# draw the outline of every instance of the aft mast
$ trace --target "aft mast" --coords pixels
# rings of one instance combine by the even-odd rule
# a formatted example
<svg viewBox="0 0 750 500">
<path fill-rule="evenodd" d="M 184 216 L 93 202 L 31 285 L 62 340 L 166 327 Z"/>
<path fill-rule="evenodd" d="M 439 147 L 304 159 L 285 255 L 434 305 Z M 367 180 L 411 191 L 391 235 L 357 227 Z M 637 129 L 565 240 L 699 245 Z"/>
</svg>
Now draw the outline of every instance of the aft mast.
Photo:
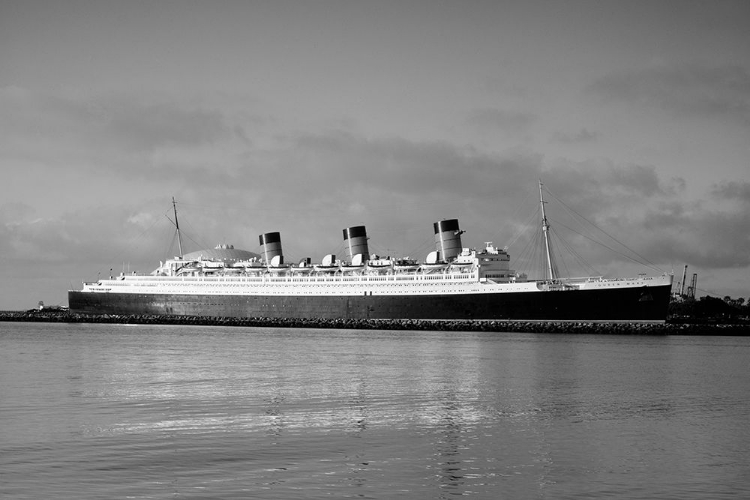
<svg viewBox="0 0 750 500">
<path fill-rule="evenodd" d="M 557 279 L 557 273 L 555 267 L 553 266 L 553 262 L 550 244 L 549 233 L 550 226 L 547 219 L 545 209 L 545 202 L 543 198 L 542 188 L 543 184 L 539 179 L 539 186 L 540 200 L 542 215 L 542 226 L 546 256 L 546 263 L 545 278 L 551 281 Z"/>
<path fill-rule="evenodd" d="M 176 203 L 174 197 L 172 197 L 172 201 L 175 220 L 175 224 L 178 242 L 179 254 L 180 260 L 183 256 L 183 254 L 181 241 L 181 237 L 178 220 L 177 216 Z"/>
</svg>

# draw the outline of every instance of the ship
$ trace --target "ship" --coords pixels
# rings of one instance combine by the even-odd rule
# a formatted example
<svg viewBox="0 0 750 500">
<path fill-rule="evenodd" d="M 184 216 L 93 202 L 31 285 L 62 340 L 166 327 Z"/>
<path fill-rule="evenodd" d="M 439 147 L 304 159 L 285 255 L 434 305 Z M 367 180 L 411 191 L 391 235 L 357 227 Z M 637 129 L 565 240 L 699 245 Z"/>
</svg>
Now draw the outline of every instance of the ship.
<svg viewBox="0 0 750 500">
<path fill-rule="evenodd" d="M 83 283 L 82 289 L 68 291 L 69 310 L 77 313 L 119 315 L 181 315 L 244 318 L 395 320 L 512 320 L 665 322 L 673 283 L 673 274 L 619 278 L 596 276 L 577 278 L 560 277 L 552 260 L 548 219 L 540 180 L 541 225 L 546 259 L 544 276 L 534 280 L 510 268 L 510 253 L 488 241 L 481 249 L 463 247 L 458 219 L 444 219 L 433 223 L 435 249 L 422 260 L 370 254 L 366 226 L 343 228 L 345 255 L 342 260 L 330 253 L 314 264 L 309 257 L 295 263 L 285 263 L 280 232 L 259 234 L 260 254 L 237 249 L 229 245 L 183 255 L 176 205 L 172 198 L 179 255 L 162 263 L 149 275 L 125 274 Z"/>
</svg>

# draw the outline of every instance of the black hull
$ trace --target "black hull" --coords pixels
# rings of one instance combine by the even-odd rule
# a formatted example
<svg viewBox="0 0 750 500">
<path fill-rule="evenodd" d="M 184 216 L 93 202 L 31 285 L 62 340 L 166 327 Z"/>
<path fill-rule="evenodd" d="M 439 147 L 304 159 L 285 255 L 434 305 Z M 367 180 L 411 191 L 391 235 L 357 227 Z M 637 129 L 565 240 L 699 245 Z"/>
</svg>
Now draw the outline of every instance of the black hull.
<svg viewBox="0 0 750 500">
<path fill-rule="evenodd" d="M 98 293 L 69 291 L 69 306 L 71 311 L 94 314 L 126 314 L 180 315 L 226 317 L 298 318 L 317 319 L 434 319 L 457 320 L 559 320 L 612 321 L 665 321 L 670 297 L 671 285 L 651 287 L 573 291 L 526 292 L 492 294 L 387 296 L 262 296 Z"/>
</svg>

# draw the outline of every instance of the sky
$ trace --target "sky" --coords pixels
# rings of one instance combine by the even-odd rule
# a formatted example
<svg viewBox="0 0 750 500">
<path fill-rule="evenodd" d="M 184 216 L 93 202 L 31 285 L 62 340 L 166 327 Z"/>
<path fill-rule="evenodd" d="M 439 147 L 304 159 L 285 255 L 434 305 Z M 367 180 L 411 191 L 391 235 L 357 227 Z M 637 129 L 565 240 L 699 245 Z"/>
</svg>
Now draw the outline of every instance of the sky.
<svg viewBox="0 0 750 500">
<path fill-rule="evenodd" d="M 482 248 L 487 240 L 509 251 L 513 268 L 523 271 L 536 256 L 528 242 L 539 226 L 539 179 L 544 183 L 547 216 L 562 248 L 574 249 L 569 258 L 557 253 L 568 273 L 613 276 L 668 273 L 698 275 L 698 295 L 750 297 L 750 1 L 571 1 L 155 1 L 0 0 L 0 310 L 28 309 L 38 303 L 67 305 L 67 291 L 112 272 L 149 272 L 175 253 L 172 198 L 176 200 L 185 253 L 226 243 L 258 253 L 258 235 L 279 230 L 287 262 L 332 253 L 343 256 L 342 228 L 366 225 L 372 252 L 423 259 L 434 246 L 433 222 L 457 217 L 464 246 Z"/>
</svg>

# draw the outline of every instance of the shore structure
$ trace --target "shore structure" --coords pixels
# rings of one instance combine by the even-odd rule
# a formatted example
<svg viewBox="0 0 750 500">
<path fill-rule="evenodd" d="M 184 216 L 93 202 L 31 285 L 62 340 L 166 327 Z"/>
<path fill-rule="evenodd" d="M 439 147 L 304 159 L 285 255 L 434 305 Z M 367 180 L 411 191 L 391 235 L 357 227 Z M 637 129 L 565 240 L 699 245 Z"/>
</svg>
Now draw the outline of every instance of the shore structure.
<svg viewBox="0 0 750 500">
<path fill-rule="evenodd" d="M 207 317 L 358 320 L 537 320 L 574 321 L 636 321 L 663 322 L 666 318 L 673 276 L 668 274 L 627 278 L 560 278 L 555 270 L 548 235 L 549 230 L 540 181 L 543 232 L 548 266 L 543 279 L 531 279 L 510 269 L 508 252 L 487 242 L 482 250 L 463 247 L 458 219 L 442 220 L 434 223 L 435 249 L 421 262 L 412 259 L 384 257 L 369 253 L 366 226 L 354 226 L 342 230 L 347 256 L 343 260 L 330 253 L 314 264 L 308 257 L 295 264 L 285 263 L 280 232 L 259 235 L 261 254 L 257 255 L 227 246 L 186 255 L 181 255 L 162 263 L 149 275 L 124 275 L 83 283 L 82 290 L 70 290 L 68 296 L 70 311 L 78 313 L 118 315 L 177 315 Z M 178 238 L 180 242 L 176 206 L 173 204 Z"/>
</svg>

